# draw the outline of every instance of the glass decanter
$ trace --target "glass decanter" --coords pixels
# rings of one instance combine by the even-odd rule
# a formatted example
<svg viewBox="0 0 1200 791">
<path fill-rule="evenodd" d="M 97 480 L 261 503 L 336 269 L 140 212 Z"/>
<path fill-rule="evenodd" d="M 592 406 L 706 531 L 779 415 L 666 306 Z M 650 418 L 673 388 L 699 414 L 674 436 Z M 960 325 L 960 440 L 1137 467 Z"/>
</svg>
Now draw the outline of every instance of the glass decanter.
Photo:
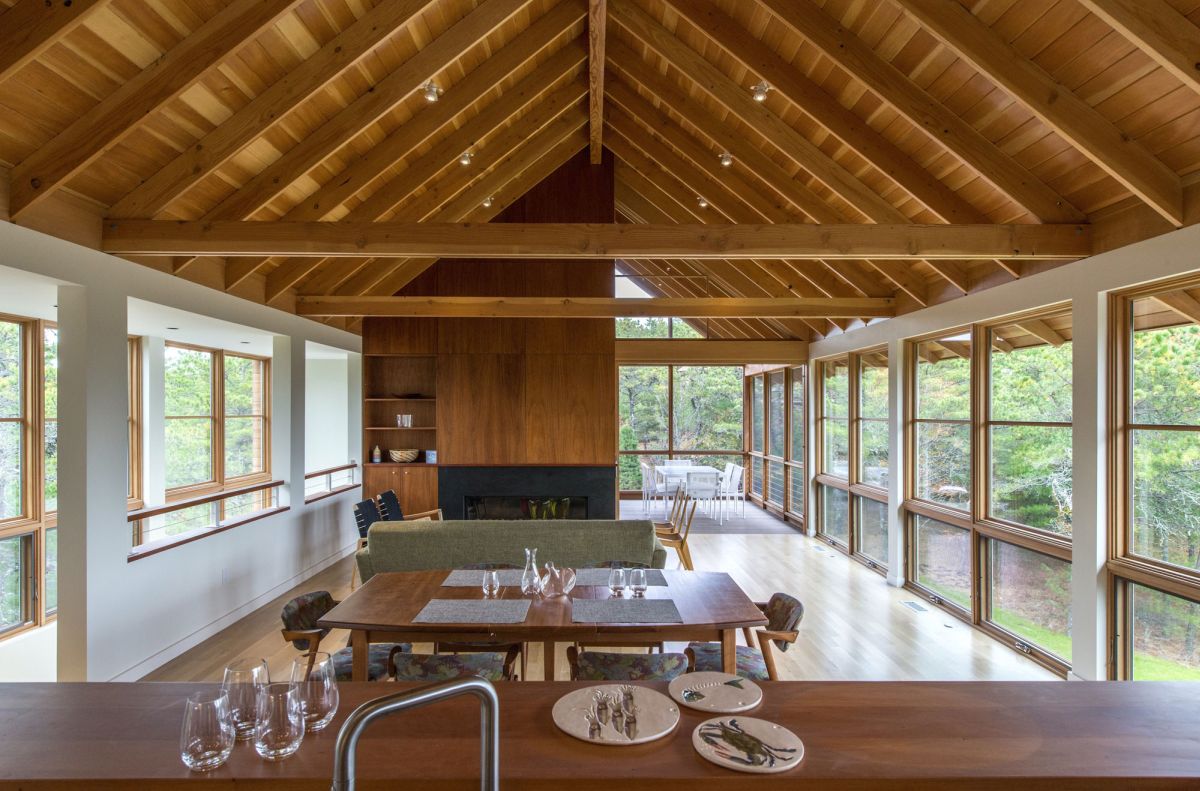
<svg viewBox="0 0 1200 791">
<path fill-rule="evenodd" d="M 523 594 L 528 595 L 536 595 L 541 593 L 541 578 L 538 570 L 536 554 L 538 548 L 525 548 L 526 562 L 521 581 L 521 589 Z"/>
</svg>

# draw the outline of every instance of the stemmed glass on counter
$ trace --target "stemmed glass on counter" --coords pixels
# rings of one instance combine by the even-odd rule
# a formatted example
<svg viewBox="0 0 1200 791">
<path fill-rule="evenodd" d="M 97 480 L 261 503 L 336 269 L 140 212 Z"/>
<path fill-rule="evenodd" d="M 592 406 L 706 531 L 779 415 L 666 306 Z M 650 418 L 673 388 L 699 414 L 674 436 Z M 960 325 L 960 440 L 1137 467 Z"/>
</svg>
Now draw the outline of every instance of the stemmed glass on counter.
<svg viewBox="0 0 1200 791">
<path fill-rule="evenodd" d="M 646 569 L 636 568 L 629 571 L 629 585 L 632 591 L 634 597 L 644 597 L 647 587 Z"/>
<path fill-rule="evenodd" d="M 623 596 L 624 589 L 626 585 L 626 574 L 625 570 L 619 567 L 615 567 L 610 570 L 608 585 L 613 595 L 619 597 Z"/>
</svg>

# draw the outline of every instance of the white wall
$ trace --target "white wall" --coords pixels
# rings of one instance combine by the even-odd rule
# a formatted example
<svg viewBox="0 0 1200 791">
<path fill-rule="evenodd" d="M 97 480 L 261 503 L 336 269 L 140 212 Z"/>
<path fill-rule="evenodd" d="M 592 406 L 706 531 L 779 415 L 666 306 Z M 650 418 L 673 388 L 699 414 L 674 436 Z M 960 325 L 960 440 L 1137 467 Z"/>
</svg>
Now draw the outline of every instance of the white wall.
<svg viewBox="0 0 1200 791">
<path fill-rule="evenodd" d="M 350 452 L 349 419 L 350 406 L 348 380 L 350 364 L 346 358 L 330 359 L 309 357 L 306 361 L 306 405 L 305 420 L 306 430 L 305 463 L 308 470 L 313 471 L 341 465 L 358 456 Z"/>
<path fill-rule="evenodd" d="M 60 381 L 60 610 L 57 630 L 47 628 L 20 639 L 0 641 L 0 679 L 31 677 L 40 668 L 54 668 L 56 650 L 59 680 L 133 680 L 191 647 L 352 550 L 357 536 L 350 510 L 356 491 L 304 506 L 305 343 L 312 342 L 358 354 L 359 337 L 23 228 L 0 222 L 0 266 L 59 280 L 60 345 L 64 361 L 74 361 Z M 274 336 L 273 473 L 287 482 L 283 498 L 292 510 L 130 563 L 124 499 L 126 392 L 123 347 L 129 298 L 161 304 L 264 331 Z M 352 414 L 339 425 L 356 424 L 359 404 L 351 401 Z"/>
<path fill-rule="evenodd" d="M 1072 610 L 1073 676 L 1088 679 L 1105 678 L 1104 569 L 1108 512 L 1104 484 L 1106 473 L 1106 381 L 1107 293 L 1200 269 L 1200 226 L 1194 226 L 892 319 L 811 343 L 810 358 L 814 360 L 888 343 L 893 416 L 890 426 L 892 459 L 901 461 L 903 421 L 899 411 L 903 339 L 1068 301 L 1073 305 L 1074 420 L 1073 441 L 1073 541 Z M 901 486 L 893 485 L 889 494 L 889 583 L 903 585 L 903 523 L 900 515 Z M 898 466 L 891 476 L 895 482 L 901 478 Z"/>
</svg>

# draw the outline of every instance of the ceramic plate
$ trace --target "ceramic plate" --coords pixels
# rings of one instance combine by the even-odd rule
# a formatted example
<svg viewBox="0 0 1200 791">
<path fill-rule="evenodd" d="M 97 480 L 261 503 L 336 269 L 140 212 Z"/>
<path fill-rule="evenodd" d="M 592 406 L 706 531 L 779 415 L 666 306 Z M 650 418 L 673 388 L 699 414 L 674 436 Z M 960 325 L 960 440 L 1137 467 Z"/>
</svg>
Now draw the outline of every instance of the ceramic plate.
<svg viewBox="0 0 1200 791">
<path fill-rule="evenodd" d="M 786 771 L 801 763 L 804 755 L 803 742 L 791 731 L 768 721 L 749 717 L 733 716 L 710 719 L 698 726 L 693 733 L 693 746 L 702 757 L 719 766 L 750 773 L 772 773 Z"/>
<path fill-rule="evenodd" d="M 752 681 L 734 675 L 721 672 L 694 672 L 681 675 L 670 682 L 669 689 L 670 696 L 683 706 L 702 711 L 716 713 L 735 713 L 747 711 L 759 705 L 763 696 L 761 688 Z"/>
<path fill-rule="evenodd" d="M 645 687 L 629 685 L 607 684 L 574 690 L 560 698 L 553 707 L 552 716 L 557 727 L 571 736 L 590 743 L 615 746 L 641 744 L 661 738 L 675 731 L 680 719 L 680 709 L 671 699 L 659 692 Z M 615 719 L 611 716 L 611 704 L 600 713 L 594 725 L 587 715 L 597 708 L 596 696 L 601 695 L 610 700 L 623 700 L 623 690 L 632 690 L 637 721 L 631 726 L 623 716 Z"/>
</svg>

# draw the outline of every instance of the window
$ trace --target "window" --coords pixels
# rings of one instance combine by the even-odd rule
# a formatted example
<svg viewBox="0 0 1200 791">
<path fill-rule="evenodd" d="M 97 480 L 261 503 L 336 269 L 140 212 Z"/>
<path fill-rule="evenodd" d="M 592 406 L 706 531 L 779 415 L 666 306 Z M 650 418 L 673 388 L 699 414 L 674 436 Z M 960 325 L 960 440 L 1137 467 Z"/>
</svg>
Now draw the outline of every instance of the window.
<svg viewBox="0 0 1200 791">
<path fill-rule="evenodd" d="M 751 499 L 789 520 L 803 522 L 805 505 L 805 447 L 804 443 L 806 367 L 773 368 L 749 377 L 746 395 L 750 403 L 750 438 L 746 446 L 751 455 Z"/>
<path fill-rule="evenodd" d="M 675 318 L 618 317 L 615 323 L 617 339 L 700 339 L 706 337 L 702 324 L 698 321 Z"/>
<path fill-rule="evenodd" d="M 619 447 L 619 477 L 621 491 L 636 491 L 642 487 L 642 464 L 653 466 L 669 458 L 687 457 L 702 465 L 723 469 L 726 463 L 742 464 L 743 426 L 743 371 L 739 366 L 620 366 L 618 375 Z"/>
<path fill-rule="evenodd" d="M 1115 599 L 1115 626 L 1120 639 L 1113 673 L 1116 678 L 1141 680 L 1200 679 L 1200 655 L 1197 651 L 1197 633 L 1200 629 L 1200 436 L 1200 326 L 1200 311 L 1194 310 L 1198 289 L 1194 280 L 1155 285 L 1114 297 L 1110 311 L 1118 344 L 1113 362 L 1114 402 L 1117 423 L 1110 457 L 1117 489 L 1113 537 L 1108 565 Z"/>
<path fill-rule="evenodd" d="M 166 486 L 176 498 L 204 490 L 218 490 L 236 480 L 239 484 L 269 476 L 268 360 L 207 349 L 168 345 L 164 354 L 166 457 Z"/>
<path fill-rule="evenodd" d="M 805 435 L 806 419 L 805 394 L 806 380 L 806 368 L 798 367 L 790 370 L 788 386 L 790 390 L 789 405 L 789 423 L 791 431 L 787 468 L 789 500 L 788 512 L 802 521 L 805 510 L 805 469 L 806 447 Z"/>
<path fill-rule="evenodd" d="M 764 429 L 765 425 L 764 412 L 764 377 L 760 375 L 751 379 L 750 405 L 751 409 L 751 441 L 750 448 L 752 452 L 761 454 L 764 449 Z"/>
<path fill-rule="evenodd" d="M 827 486 L 818 486 L 821 498 L 821 512 L 820 531 L 824 536 L 845 546 L 849 546 L 849 503 L 847 491 Z"/>
<path fill-rule="evenodd" d="M 886 350 L 858 356 L 858 413 L 856 419 L 858 431 L 858 482 L 886 490 L 889 483 L 888 360 Z"/>
<path fill-rule="evenodd" d="M 43 459 L 43 508 L 46 513 L 53 513 L 57 511 L 58 503 L 58 477 L 57 473 L 58 447 L 58 426 L 57 413 L 58 391 L 58 329 L 51 326 L 45 326 L 42 333 L 43 371 L 43 428 L 42 437 Z"/>
<path fill-rule="evenodd" d="M 859 553 L 868 560 L 879 565 L 886 565 L 888 554 L 888 528 L 887 503 L 860 496 L 855 496 L 855 520 L 856 526 L 855 545 Z"/>
<path fill-rule="evenodd" d="M 945 333 L 912 342 L 911 384 L 916 398 L 907 433 L 915 467 L 904 507 L 907 513 L 909 585 L 994 637 L 1064 675 L 1071 661 L 1070 612 L 1072 473 L 1072 328 L 1069 308 L 1056 308 Z M 971 469 L 976 452 L 982 470 Z"/>
<path fill-rule="evenodd" d="M 820 368 L 822 378 L 821 421 L 823 448 L 821 472 L 834 477 L 849 479 L 849 407 L 849 367 L 847 359 L 822 362 Z"/>
<path fill-rule="evenodd" d="M 14 321 L 0 320 L 0 522 L 15 520 L 27 515 L 27 505 L 25 498 L 27 468 L 24 449 L 27 423 L 27 401 L 25 375 L 27 343 L 25 325 Z"/>
</svg>

